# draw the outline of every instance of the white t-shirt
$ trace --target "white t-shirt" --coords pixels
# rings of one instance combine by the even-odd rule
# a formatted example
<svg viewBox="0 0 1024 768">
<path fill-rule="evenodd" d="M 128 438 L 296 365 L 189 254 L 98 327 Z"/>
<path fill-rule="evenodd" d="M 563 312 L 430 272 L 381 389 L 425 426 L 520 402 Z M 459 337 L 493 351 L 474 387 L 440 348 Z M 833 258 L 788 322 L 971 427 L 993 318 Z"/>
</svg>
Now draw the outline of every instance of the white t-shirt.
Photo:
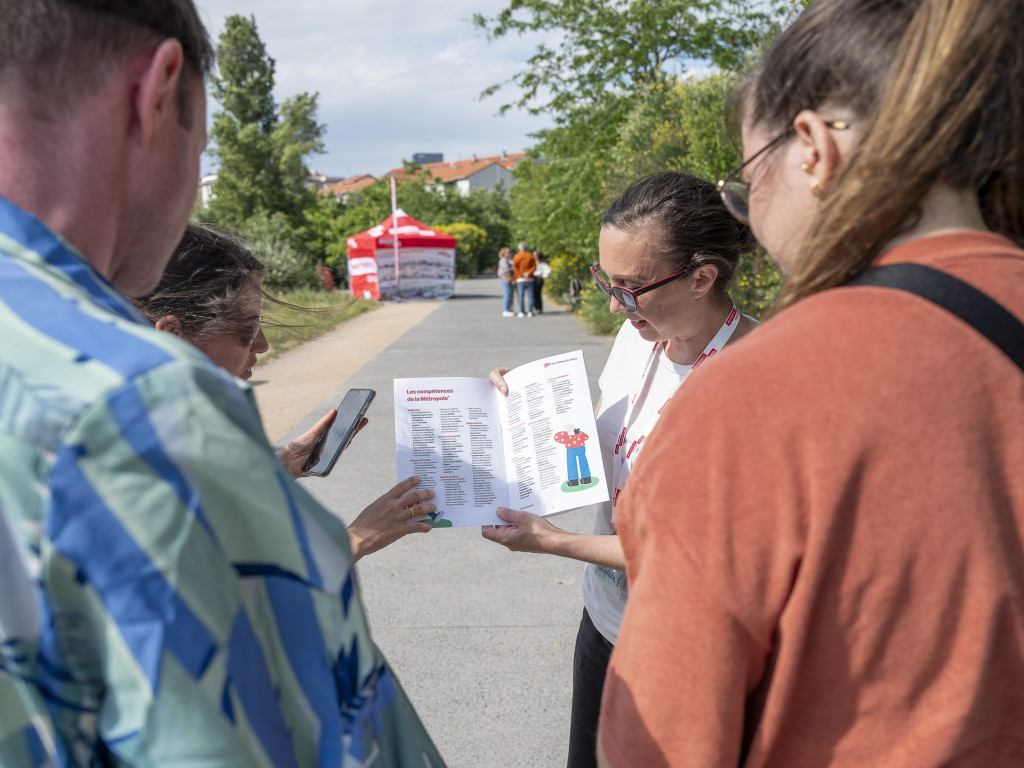
<svg viewBox="0 0 1024 768">
<path fill-rule="evenodd" d="M 692 370 L 692 366 L 675 364 L 662 352 L 658 353 L 653 372 L 648 376 L 648 386 L 641 393 L 633 409 L 633 418 L 618 456 L 615 450 L 627 413 L 630 399 L 643 384 L 641 378 L 655 343 L 644 340 L 627 320 L 620 329 L 599 380 L 600 404 L 596 420 L 598 437 L 611 494 L 615 493 L 616 477 L 621 482 L 630 465 L 634 463 L 636 454 L 623 464 L 619 458 L 641 434 L 649 433 L 658 412 Z M 612 643 L 616 642 L 627 595 L 625 573 L 589 563 L 585 566 L 583 584 L 584 604 L 596 628 Z M 615 533 L 613 502 L 599 504 L 594 533 L 605 535 Z"/>
<path fill-rule="evenodd" d="M 649 435 L 661 410 L 693 369 L 693 365 L 680 365 L 670 361 L 661 348 L 645 383 L 642 378 L 655 343 L 644 340 L 627 320 L 620 329 L 599 380 L 601 398 L 596 420 L 598 438 L 612 499 L 599 505 L 594 530 L 594 534 L 607 535 L 615 533 L 613 502 L 617 488 L 621 488 L 636 462 L 642 445 L 637 447 L 627 460 L 621 461 L 637 441 Z M 589 563 L 585 565 L 583 582 L 584 604 L 596 628 L 609 642 L 616 643 L 627 596 L 626 574 L 622 572 Z M 615 449 L 627 417 L 630 400 L 640 389 L 618 456 Z"/>
</svg>

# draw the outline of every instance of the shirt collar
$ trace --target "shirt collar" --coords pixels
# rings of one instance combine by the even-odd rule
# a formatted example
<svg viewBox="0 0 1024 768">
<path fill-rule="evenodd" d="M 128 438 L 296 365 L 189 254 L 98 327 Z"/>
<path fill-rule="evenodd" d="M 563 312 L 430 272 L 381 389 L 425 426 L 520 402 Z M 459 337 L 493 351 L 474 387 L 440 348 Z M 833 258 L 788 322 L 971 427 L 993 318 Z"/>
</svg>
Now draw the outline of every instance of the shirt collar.
<svg viewBox="0 0 1024 768">
<path fill-rule="evenodd" d="M 94 301 L 123 318 L 140 323 L 146 322 L 132 304 L 69 243 L 51 230 L 36 217 L 0 195 L 0 235 L 5 235 L 24 247 L 25 251 L 9 253 L 12 258 L 27 262 L 78 287 Z"/>
</svg>

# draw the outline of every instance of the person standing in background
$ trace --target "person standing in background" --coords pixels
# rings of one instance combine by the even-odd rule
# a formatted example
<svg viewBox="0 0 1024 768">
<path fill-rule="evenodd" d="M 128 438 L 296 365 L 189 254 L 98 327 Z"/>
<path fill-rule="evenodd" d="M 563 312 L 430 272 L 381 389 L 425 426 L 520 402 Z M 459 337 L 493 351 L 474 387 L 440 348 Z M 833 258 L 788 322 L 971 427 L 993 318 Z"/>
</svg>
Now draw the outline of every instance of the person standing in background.
<svg viewBox="0 0 1024 768">
<path fill-rule="evenodd" d="M 532 253 L 528 250 L 526 242 L 519 242 L 519 250 L 515 255 L 513 261 L 514 272 L 519 308 L 518 317 L 533 317 L 533 309 L 532 305 L 534 280 L 533 275 L 536 268 L 536 261 Z"/>
<path fill-rule="evenodd" d="M 507 247 L 503 247 L 499 252 L 499 259 L 497 269 L 498 278 L 503 281 L 503 304 L 502 317 L 514 317 L 513 309 L 514 293 L 513 281 L 514 279 L 514 269 L 511 249 Z"/>
<path fill-rule="evenodd" d="M 534 292 L 533 290 L 534 312 L 539 313 L 543 313 L 543 298 L 542 293 L 545 280 L 551 273 L 551 268 L 543 254 L 538 249 L 533 252 L 536 263 L 536 268 L 534 274 Z"/>
<path fill-rule="evenodd" d="M 370 637 L 344 525 L 297 484 L 268 445 L 249 386 L 217 367 L 193 346 L 146 323 L 126 297 L 142 295 L 156 286 L 196 202 L 200 157 L 206 142 L 205 78 L 213 67 L 213 51 L 192 0 L 0 0 L 0 544 L 0 760 L 5 768 L 50 764 L 75 766 L 264 765 L 440 766 L 444 764 L 389 666 Z"/>
</svg>

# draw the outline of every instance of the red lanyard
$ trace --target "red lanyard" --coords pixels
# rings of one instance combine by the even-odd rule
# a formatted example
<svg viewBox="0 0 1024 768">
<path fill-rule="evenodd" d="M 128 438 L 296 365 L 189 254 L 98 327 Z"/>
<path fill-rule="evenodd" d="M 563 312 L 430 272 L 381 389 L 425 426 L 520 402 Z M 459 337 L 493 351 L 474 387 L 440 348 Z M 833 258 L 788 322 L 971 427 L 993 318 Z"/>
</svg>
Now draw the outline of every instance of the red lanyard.
<svg viewBox="0 0 1024 768">
<path fill-rule="evenodd" d="M 614 484 L 613 507 L 645 439 L 657 422 L 662 412 L 675 393 L 674 391 L 653 415 L 640 435 L 625 449 L 626 434 L 633 421 L 635 407 L 638 401 L 643 402 L 653 381 L 652 371 L 656 370 L 656 362 L 659 354 L 664 346 L 664 342 L 655 342 L 636 388 L 628 406 L 620 433 L 615 445 L 613 462 L 614 472 Z M 740 313 L 733 306 L 727 319 L 692 366 L 690 372 L 721 350 L 730 339 L 739 324 Z"/>
</svg>

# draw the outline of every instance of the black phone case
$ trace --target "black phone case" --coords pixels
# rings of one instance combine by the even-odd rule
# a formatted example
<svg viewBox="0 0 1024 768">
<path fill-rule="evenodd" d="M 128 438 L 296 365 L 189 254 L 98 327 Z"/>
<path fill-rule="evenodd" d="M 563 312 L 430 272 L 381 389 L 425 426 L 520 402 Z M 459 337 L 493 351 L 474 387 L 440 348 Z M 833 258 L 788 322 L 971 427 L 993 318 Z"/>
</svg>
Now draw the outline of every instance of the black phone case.
<svg viewBox="0 0 1024 768">
<path fill-rule="evenodd" d="M 330 473 L 342 453 L 351 441 L 352 435 L 345 442 L 341 443 L 325 468 L 319 472 L 312 471 L 312 468 L 303 467 L 303 473 L 305 476 L 324 477 Z M 358 425 L 376 396 L 375 390 L 366 389 L 364 390 L 351 390 L 349 391 L 367 391 L 372 393 L 364 402 L 353 422 L 353 428 Z M 320 440 L 326 440 L 334 426 L 334 421 L 321 436 Z M 344 397 L 342 401 L 338 406 L 339 410 L 344 402 Z"/>
</svg>

